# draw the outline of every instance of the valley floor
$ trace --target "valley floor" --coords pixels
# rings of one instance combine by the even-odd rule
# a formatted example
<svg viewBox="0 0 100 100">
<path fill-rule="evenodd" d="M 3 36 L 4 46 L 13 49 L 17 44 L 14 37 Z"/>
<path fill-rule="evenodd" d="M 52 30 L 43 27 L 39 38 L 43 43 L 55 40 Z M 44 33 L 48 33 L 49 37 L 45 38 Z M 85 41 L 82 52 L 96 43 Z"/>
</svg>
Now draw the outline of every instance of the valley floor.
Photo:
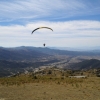
<svg viewBox="0 0 100 100">
<path fill-rule="evenodd" d="M 58 83 L 60 84 L 53 82 L 49 82 L 51 83 L 45 82 L 28 83 L 27 83 L 19 85 L 14 85 L 10 86 L 0 85 L 0 100 L 100 100 L 100 78 L 98 77 L 89 77 L 86 79 L 81 83 L 78 82 L 74 83 L 66 84 L 68 83 Z"/>
</svg>

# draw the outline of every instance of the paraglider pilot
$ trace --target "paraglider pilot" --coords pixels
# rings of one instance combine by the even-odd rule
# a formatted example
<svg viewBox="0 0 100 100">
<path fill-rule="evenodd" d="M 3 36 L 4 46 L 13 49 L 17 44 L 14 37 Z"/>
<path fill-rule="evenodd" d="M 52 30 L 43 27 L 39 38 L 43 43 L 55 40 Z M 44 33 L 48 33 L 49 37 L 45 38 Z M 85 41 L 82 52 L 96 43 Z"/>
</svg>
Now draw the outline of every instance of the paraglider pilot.
<svg viewBox="0 0 100 100">
<path fill-rule="evenodd" d="M 44 42 L 43 46 L 45 47 L 46 44 Z"/>
</svg>

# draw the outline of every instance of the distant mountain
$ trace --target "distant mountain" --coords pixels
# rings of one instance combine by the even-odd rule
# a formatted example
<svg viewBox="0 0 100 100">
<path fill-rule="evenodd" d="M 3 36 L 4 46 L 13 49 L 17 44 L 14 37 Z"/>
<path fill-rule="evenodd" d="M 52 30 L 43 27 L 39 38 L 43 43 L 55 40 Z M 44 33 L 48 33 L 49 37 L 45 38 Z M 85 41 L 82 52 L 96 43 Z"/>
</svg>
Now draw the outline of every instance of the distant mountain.
<svg viewBox="0 0 100 100">
<path fill-rule="evenodd" d="M 100 60 L 95 59 L 91 59 L 89 60 L 85 60 L 81 62 L 77 63 L 74 63 L 70 65 L 70 68 L 76 70 L 80 70 L 85 69 L 83 70 L 92 69 L 96 69 L 100 68 Z"/>
<path fill-rule="evenodd" d="M 47 54 L 52 55 L 62 55 L 75 56 L 82 56 L 80 55 L 85 56 L 95 56 L 100 55 L 100 52 L 96 51 L 77 51 L 65 50 L 53 49 L 52 47 L 52 49 L 45 47 L 47 48 L 34 48 L 34 50 Z"/>
<path fill-rule="evenodd" d="M 75 47 L 77 48 L 73 47 L 50 47 L 48 48 L 55 49 L 62 50 L 75 51 L 95 51 L 93 52 L 99 51 L 100 53 L 100 47 L 99 46 L 97 47 Z"/>
<path fill-rule="evenodd" d="M 34 47 L 28 47 L 23 46 L 19 47 L 11 48 L 6 48 L 0 47 L 0 59 L 3 60 L 30 60 L 38 58 L 47 57 L 57 55 L 64 55 L 75 56 L 79 56 L 83 55 L 84 57 L 84 55 L 88 56 L 92 56 L 95 55 L 93 56 L 100 55 L 100 52 L 95 51 L 97 52 L 91 51 L 92 52 L 88 51 L 75 51 L 61 50 L 47 48 L 45 47 L 46 48 Z"/>
<path fill-rule="evenodd" d="M 31 60 L 35 58 L 45 57 L 49 56 L 46 54 L 41 52 L 34 49 L 34 47 L 18 47 L 14 48 L 0 48 L 0 59 L 5 60 Z"/>
</svg>

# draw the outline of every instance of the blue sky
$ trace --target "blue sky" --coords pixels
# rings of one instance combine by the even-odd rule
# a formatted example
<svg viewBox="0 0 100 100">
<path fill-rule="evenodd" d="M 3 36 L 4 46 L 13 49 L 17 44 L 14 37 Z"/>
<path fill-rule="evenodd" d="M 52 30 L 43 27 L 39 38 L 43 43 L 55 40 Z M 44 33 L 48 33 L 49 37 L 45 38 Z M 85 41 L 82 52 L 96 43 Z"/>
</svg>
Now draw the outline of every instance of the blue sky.
<svg viewBox="0 0 100 100">
<path fill-rule="evenodd" d="M 0 0 L 0 46 L 7 47 L 25 46 L 29 46 L 42 47 L 44 42 L 45 44 L 46 42 L 46 46 L 51 47 L 91 47 L 100 46 L 100 0 L 49 0 Z M 49 30 L 45 29 L 41 29 L 37 31 L 32 35 L 31 34 L 32 30 L 41 26 L 46 26 L 50 27 L 54 30 L 53 32 Z"/>
</svg>

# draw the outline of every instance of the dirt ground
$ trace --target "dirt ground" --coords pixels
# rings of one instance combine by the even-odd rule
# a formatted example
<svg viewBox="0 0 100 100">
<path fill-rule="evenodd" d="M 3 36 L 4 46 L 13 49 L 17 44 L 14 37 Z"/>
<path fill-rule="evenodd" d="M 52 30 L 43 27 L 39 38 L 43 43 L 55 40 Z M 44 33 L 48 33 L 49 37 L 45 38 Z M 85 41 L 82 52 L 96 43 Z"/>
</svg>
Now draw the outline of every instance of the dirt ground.
<svg viewBox="0 0 100 100">
<path fill-rule="evenodd" d="M 70 84 L 62 83 L 58 84 L 53 82 L 47 83 L 41 83 L 43 82 L 37 83 L 29 83 L 23 84 L 19 86 L 15 85 L 11 86 L 0 85 L 0 100 L 100 100 L 100 78 L 98 77 L 92 77 L 87 79 L 83 81 L 85 82 L 79 83 L 74 83 Z"/>
</svg>

